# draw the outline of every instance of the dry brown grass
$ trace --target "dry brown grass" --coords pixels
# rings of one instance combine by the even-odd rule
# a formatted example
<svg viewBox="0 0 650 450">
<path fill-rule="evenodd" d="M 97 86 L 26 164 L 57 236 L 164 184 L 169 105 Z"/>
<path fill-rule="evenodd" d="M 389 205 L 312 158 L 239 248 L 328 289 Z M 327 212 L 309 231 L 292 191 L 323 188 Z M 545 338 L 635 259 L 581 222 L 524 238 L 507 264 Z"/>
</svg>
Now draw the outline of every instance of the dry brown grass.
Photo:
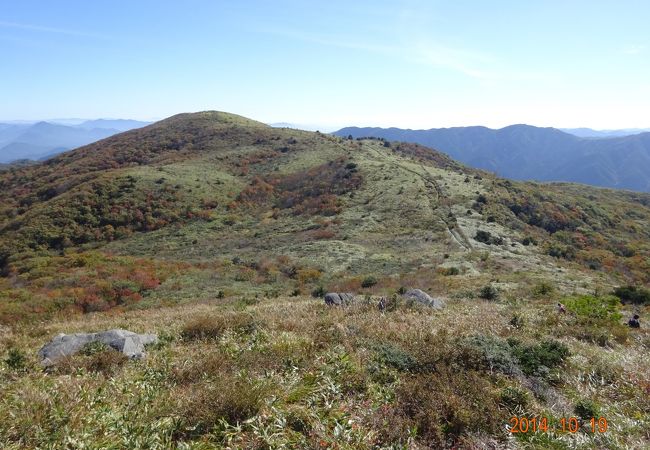
<svg viewBox="0 0 650 450">
<path fill-rule="evenodd" d="M 250 313 L 240 312 L 229 312 L 221 315 L 199 316 L 187 322 L 182 330 L 181 335 L 184 340 L 211 339 L 217 339 L 228 331 L 233 331 L 239 333 L 251 333 L 260 326 L 260 322 L 255 319 Z"/>
<path fill-rule="evenodd" d="M 172 396 L 175 400 L 175 410 L 179 411 L 187 435 L 201 435 L 210 431 L 222 421 L 232 424 L 238 424 L 254 416 L 261 410 L 270 387 L 255 383 L 248 379 L 242 378 L 235 375 L 222 373 L 219 377 L 206 381 L 179 387 L 172 390 Z"/>
<path fill-rule="evenodd" d="M 64 358 L 52 367 L 52 372 L 59 374 L 73 374 L 77 373 L 81 370 L 103 374 L 105 376 L 111 376 L 117 373 L 129 359 L 124 354 L 110 349 L 105 350 L 91 355 L 75 355 L 70 357 Z"/>
</svg>

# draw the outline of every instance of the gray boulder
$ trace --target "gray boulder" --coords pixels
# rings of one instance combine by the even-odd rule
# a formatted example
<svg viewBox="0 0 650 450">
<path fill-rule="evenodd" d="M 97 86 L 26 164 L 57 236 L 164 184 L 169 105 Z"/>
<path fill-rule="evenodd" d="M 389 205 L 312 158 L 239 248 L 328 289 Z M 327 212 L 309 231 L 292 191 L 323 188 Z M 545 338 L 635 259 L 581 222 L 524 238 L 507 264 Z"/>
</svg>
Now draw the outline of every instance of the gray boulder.
<svg viewBox="0 0 650 450">
<path fill-rule="evenodd" d="M 435 309 L 441 309 L 445 307 L 445 304 L 443 300 L 438 298 L 433 298 L 423 291 L 419 289 L 411 289 L 403 294 L 403 298 Z"/>
<path fill-rule="evenodd" d="M 355 296 L 351 293 L 328 293 L 324 295 L 324 300 L 327 305 L 335 305 L 340 306 L 349 305 L 352 301 Z"/>
<path fill-rule="evenodd" d="M 41 364 L 48 366 L 54 364 L 58 359 L 74 355 L 80 351 L 88 344 L 96 342 L 100 342 L 132 359 L 142 359 L 145 355 L 144 349 L 146 345 L 157 343 L 157 335 L 153 334 L 138 334 L 125 330 L 115 329 L 102 332 L 94 333 L 60 334 L 55 337 L 48 343 L 41 348 L 38 353 L 41 359 Z"/>
</svg>

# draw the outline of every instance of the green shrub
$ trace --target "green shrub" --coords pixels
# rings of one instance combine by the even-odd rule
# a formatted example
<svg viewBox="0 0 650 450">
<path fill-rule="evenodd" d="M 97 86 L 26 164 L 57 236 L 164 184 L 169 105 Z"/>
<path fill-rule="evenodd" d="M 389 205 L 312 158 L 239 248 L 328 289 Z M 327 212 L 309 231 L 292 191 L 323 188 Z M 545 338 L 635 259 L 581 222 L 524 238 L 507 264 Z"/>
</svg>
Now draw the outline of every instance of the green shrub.
<svg viewBox="0 0 650 450">
<path fill-rule="evenodd" d="M 537 245 L 537 242 L 533 237 L 527 236 L 522 239 L 521 243 L 525 246 L 533 245 Z"/>
<path fill-rule="evenodd" d="M 577 318 L 590 323 L 616 323 L 620 321 L 622 317 L 620 310 L 620 303 L 619 299 L 613 296 L 598 296 L 585 295 L 566 298 L 563 301 L 568 311 L 574 314 Z"/>
<path fill-rule="evenodd" d="M 511 342 L 512 352 L 517 359 L 520 367 L 526 375 L 546 376 L 548 371 L 562 364 L 570 354 L 568 347 L 564 344 L 553 340 L 546 340 L 534 345 L 522 345 L 513 340 Z"/>
<path fill-rule="evenodd" d="M 628 335 L 628 329 L 621 322 L 622 315 L 620 311 L 620 299 L 614 296 L 595 296 L 586 295 L 566 298 L 563 301 L 567 309 L 573 315 L 573 322 L 571 330 L 571 334 L 579 339 L 596 343 L 602 346 L 608 345 L 612 337 L 619 342 L 626 342 Z"/>
<path fill-rule="evenodd" d="M 550 282 L 546 281 L 541 281 L 535 285 L 532 289 L 532 294 L 536 297 L 542 297 L 551 295 L 555 290 L 554 286 Z"/>
<path fill-rule="evenodd" d="M 174 334 L 167 332 L 163 331 L 158 333 L 158 337 L 157 342 L 146 346 L 149 349 L 156 350 L 160 350 L 168 347 L 176 340 L 176 336 Z"/>
<path fill-rule="evenodd" d="M 18 371 L 26 369 L 27 363 L 27 358 L 24 352 L 19 349 L 13 347 L 9 349 L 7 357 L 4 361 L 5 363 L 10 369 Z"/>
<path fill-rule="evenodd" d="M 556 243 L 548 244 L 547 250 L 547 254 L 553 257 L 566 259 L 571 260 L 575 259 L 576 255 L 576 250 L 572 246 L 564 245 Z"/>
<path fill-rule="evenodd" d="M 465 366 L 478 370 L 488 371 L 490 372 L 495 371 L 507 374 L 515 374 L 520 372 L 517 366 L 517 361 L 512 354 L 512 350 L 506 341 L 496 336 L 479 334 L 465 338 L 458 343 L 458 348 L 461 353 L 459 356 Z"/>
<path fill-rule="evenodd" d="M 526 408 L 530 402 L 530 397 L 529 393 L 525 390 L 517 387 L 509 386 L 504 388 L 500 392 L 500 400 L 501 404 L 505 406 L 509 411 L 520 411 Z"/>
<path fill-rule="evenodd" d="M 478 230 L 474 238 L 476 241 L 484 243 L 490 245 L 502 245 L 504 241 L 503 242 L 503 238 L 497 236 L 493 236 L 490 232 L 483 230 Z"/>
<path fill-rule="evenodd" d="M 398 347 L 397 347 L 390 343 L 380 343 L 375 349 L 378 361 L 403 372 L 407 372 L 414 371 L 417 366 L 417 360 L 410 354 Z"/>
<path fill-rule="evenodd" d="M 480 291 L 479 292 L 479 297 L 490 301 L 497 300 L 499 296 L 499 292 L 498 291 L 494 286 L 490 285 L 485 285 L 487 286 L 482 287 Z"/>
<path fill-rule="evenodd" d="M 373 276 L 367 276 L 362 280 L 361 285 L 362 288 L 369 288 L 377 284 L 378 282 L 377 278 Z"/>
<path fill-rule="evenodd" d="M 577 416 L 586 421 L 594 418 L 598 419 L 600 416 L 600 409 L 598 405 L 594 402 L 586 399 L 582 399 L 577 402 L 574 408 L 574 411 Z"/>
<path fill-rule="evenodd" d="M 322 286 L 317 286 L 311 293 L 312 297 L 317 298 L 321 298 L 325 296 L 326 292 L 325 288 Z"/>
<path fill-rule="evenodd" d="M 640 305 L 650 305 L 650 290 L 640 287 L 628 285 L 628 286 L 619 287 L 614 290 L 612 294 L 617 297 L 624 303 L 630 303 Z"/>
</svg>

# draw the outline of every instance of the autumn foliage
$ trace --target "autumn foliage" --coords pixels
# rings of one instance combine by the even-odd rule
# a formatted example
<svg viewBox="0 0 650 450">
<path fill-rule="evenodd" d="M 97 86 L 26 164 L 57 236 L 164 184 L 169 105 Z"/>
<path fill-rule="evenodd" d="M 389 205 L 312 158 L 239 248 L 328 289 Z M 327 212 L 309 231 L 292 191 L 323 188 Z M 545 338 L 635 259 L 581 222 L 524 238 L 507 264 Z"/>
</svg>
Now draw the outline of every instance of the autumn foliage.
<svg viewBox="0 0 650 450">
<path fill-rule="evenodd" d="M 340 196 L 356 189 L 362 184 L 362 178 L 354 164 L 349 164 L 346 158 L 340 158 L 328 163 L 284 176 L 278 176 L 254 177 L 250 184 L 239 194 L 233 206 L 253 207 L 265 204 L 284 210 L 291 210 L 293 215 L 310 214 L 317 214 L 325 216 L 332 216 L 338 214 L 341 209 Z"/>
</svg>

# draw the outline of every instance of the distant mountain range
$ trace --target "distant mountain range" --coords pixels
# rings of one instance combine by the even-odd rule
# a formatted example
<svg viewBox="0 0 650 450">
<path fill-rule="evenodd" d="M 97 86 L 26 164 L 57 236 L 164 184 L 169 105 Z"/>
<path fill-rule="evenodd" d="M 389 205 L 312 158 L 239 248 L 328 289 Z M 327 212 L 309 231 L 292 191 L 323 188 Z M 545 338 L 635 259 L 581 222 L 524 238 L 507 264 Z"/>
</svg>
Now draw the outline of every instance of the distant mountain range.
<svg viewBox="0 0 650 450">
<path fill-rule="evenodd" d="M 119 119 L 115 120 L 100 119 L 84 121 L 73 125 L 69 124 L 48 122 L 26 123 L 15 122 L 11 123 L 0 123 L 0 163 L 6 163 L 18 160 L 38 160 L 49 157 L 67 150 L 85 145 L 121 132 L 145 126 L 149 122 Z"/>
<path fill-rule="evenodd" d="M 465 127 L 419 130 L 392 128 L 366 128 L 350 127 L 341 129 L 333 134 L 344 137 L 374 137 L 394 141 L 402 141 L 416 143 L 441 151 L 470 166 L 495 172 L 499 175 L 520 180 L 555 181 L 570 181 L 598 186 L 650 192 L 650 132 L 617 137 L 607 137 L 599 136 L 581 137 L 553 128 L 542 128 L 525 125 L 514 125 L 497 130 L 484 127 Z"/>
<path fill-rule="evenodd" d="M 560 130 L 579 137 L 590 138 L 599 138 L 620 137 L 633 135 L 646 132 L 650 132 L 650 128 L 644 129 L 640 129 L 636 128 L 632 129 L 608 130 L 596 130 L 588 128 L 562 128 Z"/>
</svg>

